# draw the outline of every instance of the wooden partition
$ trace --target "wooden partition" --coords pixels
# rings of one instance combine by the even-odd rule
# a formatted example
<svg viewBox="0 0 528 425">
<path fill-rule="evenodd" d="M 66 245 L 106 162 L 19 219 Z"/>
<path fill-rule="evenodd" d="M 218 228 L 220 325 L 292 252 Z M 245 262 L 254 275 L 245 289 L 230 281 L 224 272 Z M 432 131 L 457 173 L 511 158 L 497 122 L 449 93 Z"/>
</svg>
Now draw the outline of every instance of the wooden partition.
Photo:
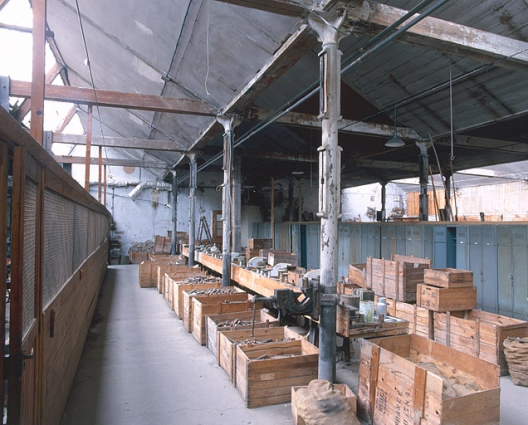
<svg viewBox="0 0 528 425">
<path fill-rule="evenodd" d="M 8 424 L 59 424 L 77 367 L 107 266 L 108 246 L 109 212 L 90 195 L 74 180 L 56 162 L 4 109 L 0 108 L 0 290 L 6 291 L 7 234 L 9 221 L 11 234 L 11 270 L 9 316 L 9 357 L 6 362 L 8 368 L 5 374 L 9 382 L 7 420 Z M 2 334 L 5 330 L 5 315 L 0 311 Z M 0 310 L 6 310 L 6 299 L 2 296 Z M 7 207 L 9 198 L 11 207 L 9 212 Z"/>
</svg>

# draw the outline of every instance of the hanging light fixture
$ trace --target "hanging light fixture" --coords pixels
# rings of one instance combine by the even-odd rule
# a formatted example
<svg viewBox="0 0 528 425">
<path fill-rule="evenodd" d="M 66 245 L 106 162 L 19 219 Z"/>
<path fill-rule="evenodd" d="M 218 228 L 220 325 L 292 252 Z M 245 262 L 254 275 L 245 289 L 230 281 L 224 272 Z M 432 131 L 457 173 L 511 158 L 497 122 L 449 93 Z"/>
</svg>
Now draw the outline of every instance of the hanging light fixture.
<svg viewBox="0 0 528 425">
<path fill-rule="evenodd" d="M 390 148 L 394 148 L 398 147 L 405 146 L 405 143 L 399 138 L 397 134 L 396 111 L 396 105 L 394 108 L 394 128 L 393 137 L 385 143 L 385 146 Z"/>
</svg>

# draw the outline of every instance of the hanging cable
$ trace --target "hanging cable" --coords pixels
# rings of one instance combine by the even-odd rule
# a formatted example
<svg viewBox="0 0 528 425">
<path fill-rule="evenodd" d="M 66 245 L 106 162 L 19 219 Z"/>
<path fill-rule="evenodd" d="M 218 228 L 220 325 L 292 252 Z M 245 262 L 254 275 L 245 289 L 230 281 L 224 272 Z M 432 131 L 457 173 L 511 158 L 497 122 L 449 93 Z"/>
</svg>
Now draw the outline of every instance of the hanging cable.
<svg viewBox="0 0 528 425">
<path fill-rule="evenodd" d="M 94 100 L 99 120 L 101 137 L 102 137 L 104 150 L 106 158 L 108 159 L 107 153 L 104 133 L 102 125 L 100 110 L 99 105 L 97 99 L 97 94 L 95 85 L 93 75 L 86 39 L 78 0 L 75 0 L 77 14 L 79 21 L 80 28 L 83 44 L 85 50 L 86 60 L 86 64 L 88 67 L 90 78 L 92 88 L 94 96 Z M 108 166 L 108 170 L 110 173 L 110 166 Z"/>
<path fill-rule="evenodd" d="M 236 148 L 253 136 L 267 127 L 315 94 L 319 91 L 319 81 L 316 81 L 273 113 L 264 119 L 235 142 L 234 147 Z M 440 0 L 438 3 L 430 7 L 422 14 L 416 17 L 406 25 L 399 29 L 372 48 L 360 54 L 358 58 L 341 70 L 341 74 L 343 74 L 363 61 L 366 57 L 397 37 L 411 27 L 415 25 L 450 0 Z M 416 11 L 424 7 L 434 0 L 425 0 L 397 21 L 398 24 L 408 19 L 416 13 Z M 199 167 L 196 171 L 201 171 L 218 160 L 224 155 L 221 151 L 220 153 L 214 156 Z M 388 29 L 392 30 L 396 26 L 396 22 L 381 32 L 385 34 L 389 32 Z M 177 181 L 181 183 L 189 177 L 189 173 Z"/>
</svg>

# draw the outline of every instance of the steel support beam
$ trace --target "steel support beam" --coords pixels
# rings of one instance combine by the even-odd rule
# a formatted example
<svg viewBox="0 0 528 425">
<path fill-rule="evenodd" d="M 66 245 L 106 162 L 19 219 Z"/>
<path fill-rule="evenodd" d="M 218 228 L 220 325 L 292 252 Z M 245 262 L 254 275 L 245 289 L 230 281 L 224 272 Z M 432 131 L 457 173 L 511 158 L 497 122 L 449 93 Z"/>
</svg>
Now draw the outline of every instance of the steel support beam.
<svg viewBox="0 0 528 425">
<path fill-rule="evenodd" d="M 232 198 L 232 251 L 241 253 L 241 212 L 242 182 L 241 157 L 237 156 L 234 160 L 235 165 L 234 168 L 233 191 Z"/>
<path fill-rule="evenodd" d="M 428 207 L 428 187 L 429 165 L 429 160 L 427 150 L 429 146 L 427 142 L 416 142 L 416 144 L 420 150 L 419 163 L 419 180 L 420 184 L 419 207 L 419 221 L 428 221 L 429 212 Z"/>
<path fill-rule="evenodd" d="M 340 186 L 341 154 L 341 149 L 338 145 L 338 135 L 340 112 L 341 53 L 338 48 L 338 43 L 345 35 L 340 28 L 344 20 L 344 15 L 339 16 L 335 13 L 321 13 L 323 19 L 310 15 L 308 22 L 322 43 L 322 52 L 320 52 L 322 76 L 320 96 L 320 109 L 322 120 L 322 144 L 319 148 L 319 211 L 317 215 L 321 220 L 320 242 L 321 246 L 320 263 L 320 281 L 321 297 L 319 331 L 319 379 L 324 379 L 334 383 L 336 376 L 336 321 L 338 258 L 338 221 L 340 216 L 341 200 Z"/>
<path fill-rule="evenodd" d="M 381 200 L 382 208 L 381 206 L 382 217 L 382 221 L 385 221 L 387 216 L 386 211 L 386 188 L 387 182 L 383 181 L 385 182 L 381 182 Z"/>
<path fill-rule="evenodd" d="M 173 226 L 172 230 L 173 232 L 173 236 L 171 242 L 171 254 L 176 256 L 176 251 L 177 227 L 177 208 L 178 204 L 177 200 L 178 192 L 178 186 L 177 175 L 176 171 L 171 171 L 172 175 L 172 192 L 173 196 L 172 209 L 172 221 Z"/>
<path fill-rule="evenodd" d="M 234 124 L 234 116 L 217 115 L 217 120 L 224 128 L 223 142 L 224 146 L 223 165 L 224 175 L 222 195 L 222 228 L 223 232 L 222 249 L 223 266 L 222 269 L 222 286 L 230 286 L 231 278 L 231 248 L 232 204 L 231 200 L 232 190 L 233 150 L 234 138 L 233 128 Z"/>
<path fill-rule="evenodd" d="M 196 217 L 195 213 L 196 199 L 195 193 L 196 189 L 197 171 L 196 154 L 188 154 L 190 161 L 190 168 L 189 189 L 190 187 L 189 196 L 189 257 L 188 264 L 191 268 L 195 263 L 194 257 L 195 253 L 195 243 Z"/>
</svg>

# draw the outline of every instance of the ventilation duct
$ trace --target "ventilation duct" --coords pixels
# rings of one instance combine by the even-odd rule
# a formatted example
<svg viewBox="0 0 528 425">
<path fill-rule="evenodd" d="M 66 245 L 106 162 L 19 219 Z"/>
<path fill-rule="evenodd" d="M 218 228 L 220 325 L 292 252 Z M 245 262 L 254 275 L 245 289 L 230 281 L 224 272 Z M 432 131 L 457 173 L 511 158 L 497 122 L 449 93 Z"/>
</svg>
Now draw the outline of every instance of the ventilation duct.
<svg viewBox="0 0 528 425">
<path fill-rule="evenodd" d="M 134 201 L 138 198 L 143 190 L 150 188 L 161 190 L 172 191 L 172 185 L 164 182 L 144 182 L 139 184 L 130 192 L 128 196 Z"/>
</svg>

